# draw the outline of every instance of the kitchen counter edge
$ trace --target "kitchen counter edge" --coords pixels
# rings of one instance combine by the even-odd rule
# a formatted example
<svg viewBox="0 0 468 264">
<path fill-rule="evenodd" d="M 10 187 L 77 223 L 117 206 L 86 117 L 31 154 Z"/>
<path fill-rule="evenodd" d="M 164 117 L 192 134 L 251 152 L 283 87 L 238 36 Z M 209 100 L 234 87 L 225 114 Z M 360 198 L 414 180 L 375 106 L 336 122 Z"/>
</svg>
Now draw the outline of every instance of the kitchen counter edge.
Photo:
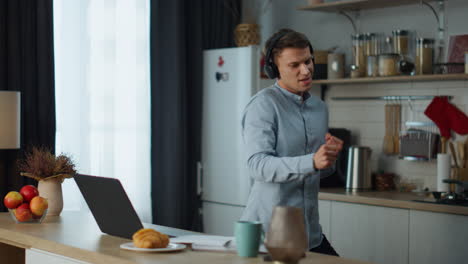
<svg viewBox="0 0 468 264">
<path fill-rule="evenodd" d="M 344 189 L 325 189 L 320 190 L 318 197 L 319 200 L 326 200 L 361 204 L 406 209 L 444 213 L 462 215 L 468 216 L 468 207 L 462 206 L 439 204 L 419 202 L 413 200 L 431 201 L 434 199 L 413 193 L 408 193 L 392 191 L 347 191 Z"/>
</svg>

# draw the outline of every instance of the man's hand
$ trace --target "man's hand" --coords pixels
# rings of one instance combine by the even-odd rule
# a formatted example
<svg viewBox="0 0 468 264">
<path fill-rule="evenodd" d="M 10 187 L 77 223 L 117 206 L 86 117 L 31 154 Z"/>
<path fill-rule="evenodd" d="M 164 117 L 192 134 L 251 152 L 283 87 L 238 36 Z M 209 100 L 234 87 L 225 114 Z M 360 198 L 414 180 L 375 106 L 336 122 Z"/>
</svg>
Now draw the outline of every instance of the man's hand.
<svg viewBox="0 0 468 264">
<path fill-rule="evenodd" d="M 325 138 L 326 140 L 326 144 L 335 145 L 337 147 L 337 151 L 340 152 L 342 150 L 343 146 L 343 141 L 338 138 L 334 136 L 329 133 L 326 133 Z"/>
<path fill-rule="evenodd" d="M 328 132 L 325 137 L 326 143 L 322 145 L 319 149 L 315 154 L 313 160 L 313 164 L 315 169 L 325 169 L 331 167 L 337 159 L 338 153 L 342 150 L 343 146 L 343 141 L 338 138 L 333 136 Z"/>
</svg>

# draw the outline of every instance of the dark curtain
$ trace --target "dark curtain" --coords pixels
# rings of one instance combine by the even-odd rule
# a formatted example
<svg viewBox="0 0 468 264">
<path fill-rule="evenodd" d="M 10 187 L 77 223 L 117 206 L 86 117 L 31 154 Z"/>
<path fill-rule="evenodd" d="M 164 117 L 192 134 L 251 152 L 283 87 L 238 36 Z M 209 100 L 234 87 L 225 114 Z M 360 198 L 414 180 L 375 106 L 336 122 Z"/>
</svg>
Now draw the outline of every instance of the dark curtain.
<svg viewBox="0 0 468 264">
<path fill-rule="evenodd" d="M 55 152 L 55 104 L 54 81 L 53 32 L 53 5 L 52 0 L 0 0 L 0 90 L 21 91 L 21 150 L 0 150 L 0 197 L 4 197 L 7 192 L 13 190 L 19 191 L 20 187 L 26 184 L 36 184 L 38 183 L 19 175 L 16 168 L 16 162 L 18 158 L 22 158 L 25 150 L 27 150 L 32 146 L 44 146 Z M 5 210 L 2 202 L 0 206 L 1 211 Z"/>
<path fill-rule="evenodd" d="M 153 222 L 157 224 L 191 230 L 202 231 L 202 225 L 199 211 L 201 204 L 196 188 L 196 164 L 201 158 L 201 121 L 202 99 L 202 49 L 230 47 L 234 46 L 233 35 L 234 29 L 240 20 L 233 13 L 240 13 L 241 8 L 240 0 L 205 0 L 193 1 L 175 0 L 171 1 L 159 0 L 151 0 L 151 91 L 152 141 L 151 151 L 152 155 L 152 202 Z"/>
</svg>

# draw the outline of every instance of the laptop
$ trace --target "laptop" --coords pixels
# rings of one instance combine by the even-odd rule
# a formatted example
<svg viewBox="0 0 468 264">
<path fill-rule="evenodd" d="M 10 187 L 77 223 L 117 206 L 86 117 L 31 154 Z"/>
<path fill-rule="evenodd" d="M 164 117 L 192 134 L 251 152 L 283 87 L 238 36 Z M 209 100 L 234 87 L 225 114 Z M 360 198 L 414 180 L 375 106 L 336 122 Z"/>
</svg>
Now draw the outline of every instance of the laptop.
<svg viewBox="0 0 468 264">
<path fill-rule="evenodd" d="M 144 227 L 129 199 L 121 183 L 118 179 L 85 175 L 80 174 L 76 174 L 74 178 L 81 192 L 101 231 L 104 233 L 115 236 L 131 239 L 134 233 Z"/>
</svg>

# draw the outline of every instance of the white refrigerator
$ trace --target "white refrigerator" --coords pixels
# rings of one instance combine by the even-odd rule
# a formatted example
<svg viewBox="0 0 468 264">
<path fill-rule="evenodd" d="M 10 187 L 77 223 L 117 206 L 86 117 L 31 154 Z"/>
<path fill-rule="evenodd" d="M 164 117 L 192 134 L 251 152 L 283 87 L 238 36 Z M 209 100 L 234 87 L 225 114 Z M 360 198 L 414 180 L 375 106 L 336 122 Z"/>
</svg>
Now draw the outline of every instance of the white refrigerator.
<svg viewBox="0 0 468 264">
<path fill-rule="evenodd" d="M 202 209 L 204 232 L 211 234 L 232 236 L 234 223 L 239 219 L 246 204 L 251 184 L 246 165 L 241 134 L 241 119 L 244 108 L 253 94 L 257 92 L 260 86 L 259 71 L 260 67 L 259 58 L 260 51 L 258 45 L 245 47 L 205 50 L 203 56 L 204 61 L 203 70 L 202 149 L 201 160 L 198 164 L 198 190 L 202 197 Z M 269 85 L 268 81 L 263 85 Z"/>
</svg>

